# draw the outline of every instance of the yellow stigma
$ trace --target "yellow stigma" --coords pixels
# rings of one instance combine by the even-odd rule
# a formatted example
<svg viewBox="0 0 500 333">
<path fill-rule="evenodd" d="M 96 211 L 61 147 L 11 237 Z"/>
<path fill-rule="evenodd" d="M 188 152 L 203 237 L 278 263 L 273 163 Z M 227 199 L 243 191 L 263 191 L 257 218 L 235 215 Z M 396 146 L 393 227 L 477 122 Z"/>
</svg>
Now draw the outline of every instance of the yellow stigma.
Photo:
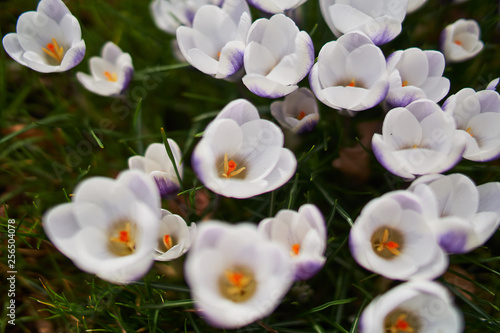
<svg viewBox="0 0 500 333">
<path fill-rule="evenodd" d="M 297 256 L 299 254 L 300 250 L 300 244 L 296 243 L 297 244 L 293 244 L 291 248 L 290 254 L 293 256 Z"/>
<path fill-rule="evenodd" d="M 236 170 L 237 164 L 234 160 L 228 160 L 227 152 L 224 156 L 224 171 L 221 175 L 226 178 L 230 178 L 239 174 L 247 168 L 244 167 Z"/>
<path fill-rule="evenodd" d="M 118 226 L 112 234 L 114 236 L 109 238 L 110 242 L 109 247 L 112 252 L 117 255 L 122 256 L 129 255 L 135 251 L 135 238 L 132 232 L 131 227 L 131 222 L 125 222 L 124 229 Z"/>
<path fill-rule="evenodd" d="M 45 53 L 52 58 L 57 61 L 58 64 L 60 64 L 63 58 L 64 54 L 64 52 L 63 47 L 59 46 L 55 38 L 52 38 L 52 43 L 47 43 L 46 48 L 42 48 L 43 52 Z"/>
<path fill-rule="evenodd" d="M 408 85 L 408 80 L 407 82 L 406 80 L 402 82 L 402 87 L 404 87 Z"/>
<path fill-rule="evenodd" d="M 473 136 L 473 134 L 471 132 L 471 127 L 468 127 L 466 131 L 472 138 Z"/>
<path fill-rule="evenodd" d="M 116 82 L 118 80 L 117 75 L 115 72 L 111 72 L 111 74 L 109 71 L 105 71 L 104 74 L 104 75 L 108 81 L 112 82 Z"/>
<path fill-rule="evenodd" d="M 252 273 L 246 268 L 239 267 L 237 268 L 224 271 L 223 275 L 219 278 L 219 287 L 221 292 L 223 296 L 232 301 L 237 303 L 245 301 L 249 299 L 254 293 L 256 289 L 256 282 Z"/>
<path fill-rule="evenodd" d="M 400 254 L 399 249 L 398 251 L 399 245 L 397 242 L 392 241 L 388 241 L 389 237 L 389 230 L 385 229 L 383 233 L 382 241 L 379 243 L 375 245 L 378 252 L 382 252 L 385 248 L 386 249 L 394 255 L 396 256 Z"/>
</svg>

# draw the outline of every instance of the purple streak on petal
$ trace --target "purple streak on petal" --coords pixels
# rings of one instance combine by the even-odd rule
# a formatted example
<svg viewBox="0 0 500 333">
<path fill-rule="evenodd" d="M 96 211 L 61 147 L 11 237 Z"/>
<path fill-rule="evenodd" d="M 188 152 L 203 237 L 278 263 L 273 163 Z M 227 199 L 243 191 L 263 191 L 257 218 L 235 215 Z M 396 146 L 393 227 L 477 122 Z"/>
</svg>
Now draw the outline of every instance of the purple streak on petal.
<svg viewBox="0 0 500 333">
<path fill-rule="evenodd" d="M 122 90 L 121 88 L 120 94 L 122 94 L 125 92 L 129 85 L 132 79 L 134 73 L 134 69 L 130 67 L 126 69 L 124 75 L 125 75 L 125 79 L 123 83 Z"/>
<path fill-rule="evenodd" d="M 416 98 L 414 94 L 406 94 L 399 98 L 387 98 L 386 101 L 390 109 L 398 107 L 405 107 L 412 102 L 418 99 L 419 98 Z"/>
<path fill-rule="evenodd" d="M 243 50 L 237 50 L 229 56 L 229 58 L 233 67 L 232 71 L 227 75 L 230 76 L 234 74 L 243 67 L 244 52 L 244 48 Z"/>
<path fill-rule="evenodd" d="M 296 132 L 298 134 L 300 134 L 310 132 L 315 128 L 319 120 L 320 119 L 316 119 L 312 118 L 314 119 L 310 119 L 301 123 Z"/>
<path fill-rule="evenodd" d="M 439 236 L 438 244 L 448 253 L 464 253 L 465 247 L 467 240 L 467 234 L 462 232 L 456 231 L 450 231 L 446 233 Z"/>
<path fill-rule="evenodd" d="M 397 35 L 395 37 L 389 27 L 386 27 L 385 29 L 378 33 L 373 35 L 371 38 L 374 44 L 378 46 L 378 45 L 382 45 L 394 39 Z"/>
<path fill-rule="evenodd" d="M 190 24 L 191 27 L 192 25 L 192 24 L 194 20 L 195 12 L 191 11 L 193 10 L 187 9 L 186 8 L 185 14 L 186 18 Z"/>
<path fill-rule="evenodd" d="M 266 98 L 273 99 L 279 98 L 284 96 L 284 95 L 278 92 L 274 92 L 270 93 L 267 91 L 259 88 L 259 87 L 254 86 L 252 87 L 248 87 L 249 90 L 256 95 Z"/>
<path fill-rule="evenodd" d="M 159 190 L 161 197 L 166 198 L 173 194 L 175 194 L 179 191 L 180 187 L 178 183 L 167 178 L 153 177 Z"/>
<path fill-rule="evenodd" d="M 74 54 L 70 62 L 70 66 L 67 68 L 69 69 L 74 67 L 78 65 L 83 59 L 85 55 L 85 52 L 86 48 L 84 47 L 82 48 L 80 48 L 77 53 Z"/>
<path fill-rule="evenodd" d="M 294 276 L 295 280 L 305 280 L 310 278 L 313 276 L 323 267 L 324 263 L 319 261 L 312 260 L 299 263 L 296 267 L 295 274 Z"/>
<path fill-rule="evenodd" d="M 273 14 L 269 12 L 263 8 L 262 8 L 258 2 L 259 1 L 251 0 L 247 0 L 247 1 L 249 4 L 257 9 L 266 13 Z"/>
<path fill-rule="evenodd" d="M 366 110 L 367 109 L 371 108 L 377 105 L 383 101 L 386 97 L 389 91 L 390 86 L 388 81 L 386 85 L 386 86 L 381 95 L 380 93 L 379 99 L 378 99 L 375 101 L 377 102 L 370 106 L 366 106 Z"/>
</svg>

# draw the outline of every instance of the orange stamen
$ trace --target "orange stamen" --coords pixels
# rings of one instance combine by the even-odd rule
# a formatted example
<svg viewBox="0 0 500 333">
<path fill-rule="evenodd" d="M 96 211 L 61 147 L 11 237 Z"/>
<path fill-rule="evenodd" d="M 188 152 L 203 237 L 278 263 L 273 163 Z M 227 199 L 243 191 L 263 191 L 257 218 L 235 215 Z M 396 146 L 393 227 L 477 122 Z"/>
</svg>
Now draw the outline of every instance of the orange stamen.
<svg viewBox="0 0 500 333">
<path fill-rule="evenodd" d="M 229 160 L 228 163 L 228 171 L 225 173 L 229 175 L 232 172 L 236 169 L 237 165 L 237 163 L 232 160 Z"/>
<path fill-rule="evenodd" d="M 416 149 L 417 147 L 417 145 L 415 145 L 411 148 Z"/>
<path fill-rule="evenodd" d="M 347 86 L 351 87 L 355 87 L 355 79 L 353 78 Z"/>
<path fill-rule="evenodd" d="M 377 251 L 380 252 L 386 249 L 394 255 L 399 255 L 400 253 L 398 249 L 400 245 L 396 242 L 392 241 L 388 241 L 389 237 L 389 230 L 385 228 L 383 235 L 382 240 L 377 246 Z"/>
<path fill-rule="evenodd" d="M 302 120 L 306 115 L 307 114 L 303 111 L 299 111 L 301 112 L 297 115 L 297 119 L 299 120 Z"/>
<path fill-rule="evenodd" d="M 171 236 L 169 234 L 165 234 L 163 238 L 163 242 L 165 246 L 168 249 L 166 250 L 170 250 L 172 248 L 173 244 L 173 242 Z"/>
<path fill-rule="evenodd" d="M 105 71 L 104 74 L 105 75 L 107 80 L 112 82 L 116 82 L 118 79 L 116 73 L 112 72 L 111 74 L 109 71 Z"/>
<path fill-rule="evenodd" d="M 461 44 L 463 43 L 459 40 L 455 40 L 454 43 L 459 46 L 463 45 Z"/>
<path fill-rule="evenodd" d="M 468 127 L 466 131 L 472 138 L 473 136 L 473 134 L 471 132 L 471 127 Z"/>
<path fill-rule="evenodd" d="M 292 257 L 294 255 L 298 255 L 300 250 L 300 244 L 296 243 L 298 244 L 293 244 L 291 248 L 292 252 L 291 250 Z"/>
<path fill-rule="evenodd" d="M 125 230 L 121 230 L 120 232 L 119 230 L 119 241 L 125 243 L 129 242 L 130 240 L 130 236 L 129 232 Z"/>
<path fill-rule="evenodd" d="M 243 273 L 235 272 L 226 272 L 226 277 L 229 282 L 235 286 L 240 287 L 241 287 L 242 281 L 244 277 L 244 275 Z"/>
<path fill-rule="evenodd" d="M 395 324 L 390 328 L 391 333 L 392 332 L 403 332 L 412 333 L 415 331 L 414 330 L 406 320 L 407 315 L 406 314 L 402 314 L 397 317 Z"/>
<path fill-rule="evenodd" d="M 406 80 L 402 82 L 402 87 L 404 87 L 408 85 L 408 80 L 407 82 Z"/>
<path fill-rule="evenodd" d="M 52 38 L 52 43 L 47 43 L 46 48 L 42 48 L 42 51 L 48 55 L 59 63 L 61 63 L 64 53 L 63 47 L 60 47 L 57 42 L 55 38 Z"/>
<path fill-rule="evenodd" d="M 230 178 L 237 175 L 247 168 L 244 167 L 240 168 L 241 169 L 236 170 L 237 164 L 234 160 L 228 160 L 228 158 L 227 154 L 225 154 L 224 159 L 224 173 L 221 175 L 227 178 Z"/>
</svg>

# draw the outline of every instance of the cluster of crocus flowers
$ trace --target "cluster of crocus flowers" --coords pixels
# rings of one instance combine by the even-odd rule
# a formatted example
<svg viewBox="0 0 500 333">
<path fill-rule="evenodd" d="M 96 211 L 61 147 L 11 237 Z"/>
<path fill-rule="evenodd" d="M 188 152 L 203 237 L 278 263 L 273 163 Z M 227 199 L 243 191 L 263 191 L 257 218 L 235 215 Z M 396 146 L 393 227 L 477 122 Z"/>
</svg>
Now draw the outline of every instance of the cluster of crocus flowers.
<svg viewBox="0 0 500 333">
<path fill-rule="evenodd" d="M 166 148 L 164 144 L 156 143 L 150 144 L 146 150 L 145 156 L 133 156 L 128 159 L 128 164 L 130 169 L 138 169 L 150 175 L 155 181 L 160 194 L 163 198 L 175 194 L 179 191 L 180 187 L 179 179 L 175 170 L 176 168 L 181 180 L 183 176 L 183 172 L 182 153 L 177 143 L 173 139 L 168 139 L 167 142 L 174 158 L 175 166 L 173 162 L 169 157 Z"/>
<path fill-rule="evenodd" d="M 67 71 L 80 63 L 85 55 L 85 43 L 81 37 L 81 30 L 79 22 L 71 13 L 61 0 L 43 0 L 38 3 L 37 10 L 23 13 L 18 20 L 15 33 L 10 33 L 5 36 L 2 41 L 5 50 L 15 61 L 36 71 L 46 73 Z"/>
<path fill-rule="evenodd" d="M 284 129 L 288 129 L 294 133 L 299 134 L 312 131 L 316 126 L 319 120 L 319 113 L 316 99 L 313 93 L 308 88 L 301 88 L 285 97 L 283 101 L 276 101 L 271 104 L 270 109 L 272 115 Z"/>
<path fill-rule="evenodd" d="M 247 198 L 271 191 L 285 184 L 295 173 L 297 162 L 294 154 L 288 149 L 283 147 L 284 137 L 282 130 L 272 122 L 264 119 L 260 119 L 258 111 L 251 103 L 243 99 L 239 99 L 229 103 L 205 129 L 203 137 L 195 148 L 192 155 L 192 166 L 199 179 L 207 188 L 216 193 L 227 197 L 242 198 Z"/>
<path fill-rule="evenodd" d="M 447 62 L 461 62 L 474 57 L 483 49 L 484 44 L 480 39 L 480 28 L 478 23 L 474 20 L 459 19 L 455 22 L 445 27 L 441 34 L 440 47 L 443 52 Z"/>
<path fill-rule="evenodd" d="M 91 75 L 80 72 L 76 74 L 78 80 L 88 90 L 96 94 L 104 96 L 117 96 L 123 94 L 131 81 L 134 71 L 130 54 L 123 52 L 117 45 L 112 42 L 108 42 L 101 48 L 101 57 L 94 56 L 90 58 L 89 62 Z"/>
</svg>

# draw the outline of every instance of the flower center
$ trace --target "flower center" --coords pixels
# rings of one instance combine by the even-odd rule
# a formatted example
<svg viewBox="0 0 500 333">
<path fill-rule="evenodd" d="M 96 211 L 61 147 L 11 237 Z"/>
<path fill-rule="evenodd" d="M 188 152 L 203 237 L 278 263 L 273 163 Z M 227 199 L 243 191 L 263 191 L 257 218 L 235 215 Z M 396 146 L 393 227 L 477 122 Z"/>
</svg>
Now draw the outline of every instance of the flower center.
<svg viewBox="0 0 500 333">
<path fill-rule="evenodd" d="M 135 230 L 132 230 L 131 221 L 120 221 L 112 228 L 111 237 L 109 237 L 109 242 L 108 247 L 110 251 L 114 254 L 118 256 L 124 256 L 132 254 L 135 250 Z"/>
<path fill-rule="evenodd" d="M 305 111 L 300 111 L 296 118 L 299 120 L 302 120 L 306 115 Z"/>
<path fill-rule="evenodd" d="M 42 51 L 57 62 L 57 64 L 60 64 L 63 58 L 64 54 L 64 52 L 63 47 L 59 46 L 55 38 L 52 38 L 52 43 L 47 43 L 46 48 L 42 48 Z"/>
<path fill-rule="evenodd" d="M 459 46 L 463 45 L 461 44 L 463 43 L 459 40 L 455 40 L 454 43 Z"/>
<path fill-rule="evenodd" d="M 355 87 L 356 86 L 355 83 L 355 79 L 353 79 L 355 78 L 351 79 L 350 83 L 347 84 L 348 87 Z"/>
<path fill-rule="evenodd" d="M 402 82 L 402 87 L 404 87 L 408 85 L 408 81 L 406 80 Z"/>
<path fill-rule="evenodd" d="M 162 241 L 163 239 L 163 244 L 167 250 L 167 251 L 171 249 L 173 245 L 173 242 L 172 237 L 168 234 L 167 234 L 163 236 Z"/>
<path fill-rule="evenodd" d="M 403 246 L 404 241 L 401 233 L 395 230 L 392 230 L 386 227 L 382 227 L 375 231 L 371 238 L 371 242 L 375 253 L 383 258 L 388 259 L 392 259 L 400 254 L 400 251 Z"/>
<path fill-rule="evenodd" d="M 295 256 L 299 254 L 300 250 L 300 244 L 296 243 L 297 244 L 293 244 L 291 248 L 290 254 L 293 256 Z"/>
<path fill-rule="evenodd" d="M 224 297 L 236 303 L 244 302 L 250 298 L 255 292 L 257 284 L 251 271 L 243 267 L 236 267 L 235 269 L 231 269 L 224 271 L 219 280 L 219 287 L 220 291 Z"/>
<path fill-rule="evenodd" d="M 387 315 L 384 321 L 385 333 L 418 333 L 421 325 L 418 317 L 413 314 L 397 309 Z"/>
<path fill-rule="evenodd" d="M 230 178 L 236 176 L 246 169 L 245 167 L 244 167 L 237 169 L 237 163 L 233 160 L 228 160 L 227 152 L 224 156 L 224 159 L 223 170 L 222 176 L 226 178 Z"/>
<path fill-rule="evenodd" d="M 118 80 L 117 75 L 115 72 L 111 72 L 111 74 L 109 71 L 105 71 L 104 74 L 106 78 L 106 80 L 110 81 L 111 82 L 116 82 Z"/>
</svg>

